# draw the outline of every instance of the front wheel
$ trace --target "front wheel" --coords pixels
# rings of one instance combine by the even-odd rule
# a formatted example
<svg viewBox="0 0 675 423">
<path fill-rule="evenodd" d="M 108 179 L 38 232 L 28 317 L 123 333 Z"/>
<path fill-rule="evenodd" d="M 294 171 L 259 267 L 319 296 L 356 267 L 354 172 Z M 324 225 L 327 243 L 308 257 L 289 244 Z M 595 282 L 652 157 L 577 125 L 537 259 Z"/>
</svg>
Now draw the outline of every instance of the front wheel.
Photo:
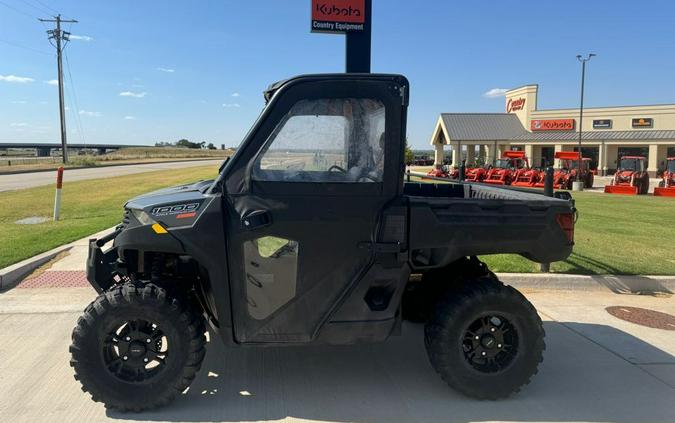
<svg viewBox="0 0 675 423">
<path fill-rule="evenodd" d="M 140 411 L 164 405 L 189 386 L 200 367 L 205 354 L 205 328 L 202 316 L 183 307 L 177 299 L 170 298 L 164 289 L 152 284 L 139 287 L 132 284 L 124 284 L 103 293 L 85 309 L 72 333 L 71 364 L 75 371 L 75 379 L 79 380 L 84 391 L 90 393 L 94 401 L 103 402 L 107 407 L 122 410 Z"/>
<path fill-rule="evenodd" d="M 480 278 L 466 284 L 457 290 L 449 290 L 438 303 L 432 318 L 425 327 L 425 343 L 431 364 L 444 381 L 454 389 L 468 396 L 483 399 L 500 399 L 518 391 L 536 374 L 538 365 L 543 360 L 544 342 L 544 331 L 541 320 L 531 303 L 516 290 L 490 278 Z"/>
</svg>

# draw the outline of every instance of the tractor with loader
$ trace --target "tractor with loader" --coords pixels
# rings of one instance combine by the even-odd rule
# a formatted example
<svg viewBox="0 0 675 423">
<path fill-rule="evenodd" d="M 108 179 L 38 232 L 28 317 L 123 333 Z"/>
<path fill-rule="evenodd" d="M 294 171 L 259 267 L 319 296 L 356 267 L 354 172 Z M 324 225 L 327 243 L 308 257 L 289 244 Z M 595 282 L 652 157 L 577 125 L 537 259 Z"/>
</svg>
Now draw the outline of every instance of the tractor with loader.
<svg viewBox="0 0 675 423">
<path fill-rule="evenodd" d="M 605 186 L 604 193 L 627 195 L 640 195 L 647 194 L 649 189 L 649 176 L 646 165 L 647 159 L 643 156 L 625 156 L 620 159 L 618 168 L 610 184 Z"/>
<path fill-rule="evenodd" d="M 525 168 L 529 168 L 529 162 L 523 151 L 514 151 L 510 150 L 503 153 L 502 158 L 498 159 L 493 167 L 488 172 L 483 182 L 488 184 L 501 185 L 511 185 L 515 179 L 518 171 Z"/>
<path fill-rule="evenodd" d="M 559 167 L 555 170 L 553 178 L 553 187 L 556 189 L 564 189 L 571 190 L 574 181 L 580 180 L 584 182 L 584 188 L 592 188 L 594 180 L 594 176 L 590 168 L 591 158 L 582 158 L 582 168 L 579 172 L 579 152 L 560 151 L 555 153 L 555 159 L 559 159 Z M 544 182 L 543 177 L 534 185 L 537 187 L 544 187 Z"/>
<path fill-rule="evenodd" d="M 536 262 L 549 263 L 566 259 L 573 250 L 576 209 L 569 193 L 559 192 L 550 198 L 540 193 L 471 183 L 405 183 L 404 164 L 409 83 L 402 75 L 348 73 L 299 76 L 273 84 L 265 93 L 266 106 L 234 155 L 222 164 L 215 179 L 160 190 L 130 199 L 124 206 L 123 220 L 109 236 L 90 240 L 86 277 L 98 295 L 79 318 L 72 333 L 70 364 L 84 391 L 111 409 L 141 411 L 165 405 L 189 388 L 205 358 L 207 326 L 211 342 L 223 342 L 230 349 L 381 342 L 410 328 L 402 324 L 405 317 L 424 322 L 424 343 L 432 367 L 448 385 L 468 396 L 483 399 L 500 399 L 520 390 L 536 374 L 545 349 L 544 328 L 535 308 L 519 291 L 502 283 L 476 256 L 490 254 L 518 254 Z M 227 368 L 227 356 L 214 358 Z M 522 158 L 506 157 L 514 167 Z"/>
<path fill-rule="evenodd" d="M 659 183 L 658 187 L 654 188 L 654 196 L 660 196 L 675 197 L 675 157 L 668 157 L 667 162 L 666 168 L 662 175 L 662 179 Z"/>
</svg>

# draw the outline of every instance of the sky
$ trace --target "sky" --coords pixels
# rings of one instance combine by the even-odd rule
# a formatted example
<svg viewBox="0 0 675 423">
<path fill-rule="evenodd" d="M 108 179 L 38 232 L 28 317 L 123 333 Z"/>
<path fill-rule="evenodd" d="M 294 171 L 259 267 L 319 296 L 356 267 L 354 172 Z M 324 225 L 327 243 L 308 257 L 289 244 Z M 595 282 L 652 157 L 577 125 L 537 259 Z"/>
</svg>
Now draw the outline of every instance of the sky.
<svg viewBox="0 0 675 423">
<path fill-rule="evenodd" d="M 140 144 L 186 139 L 236 147 L 264 106 L 262 91 L 273 82 L 301 73 L 344 72 L 344 36 L 310 33 L 310 0 L 204 1 L 132 1 L 0 0 L 0 142 L 60 142 L 55 49 L 49 44 L 45 31 L 52 25 L 39 23 L 38 17 L 48 18 L 59 12 L 80 22 L 64 26 L 73 35 L 65 50 L 64 67 L 69 142 Z M 604 106 L 675 103 L 675 1 L 447 1 L 373 0 L 372 72 L 405 74 L 412 85 L 407 137 L 414 148 L 429 148 L 429 139 L 440 112 L 504 112 L 504 99 L 500 91 L 530 83 L 539 83 L 539 109 L 579 106 L 580 66 L 576 54 L 597 53 L 587 68 L 585 105 Z"/>
</svg>

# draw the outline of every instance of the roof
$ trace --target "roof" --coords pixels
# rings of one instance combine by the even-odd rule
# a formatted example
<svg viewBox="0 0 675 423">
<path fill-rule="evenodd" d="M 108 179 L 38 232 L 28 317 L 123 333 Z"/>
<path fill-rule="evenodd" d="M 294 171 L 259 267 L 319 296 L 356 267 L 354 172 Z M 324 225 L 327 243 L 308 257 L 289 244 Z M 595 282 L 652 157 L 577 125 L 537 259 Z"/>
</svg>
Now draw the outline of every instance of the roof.
<svg viewBox="0 0 675 423">
<path fill-rule="evenodd" d="M 506 140 L 529 134 L 524 128 L 515 114 L 497 113 L 442 113 L 441 117 L 448 132 L 448 137 L 452 140 Z"/>
<path fill-rule="evenodd" d="M 646 130 L 616 131 L 595 130 L 582 133 L 582 140 L 634 140 L 657 139 L 675 139 L 675 130 Z M 516 141 L 520 140 L 525 141 L 555 140 L 561 141 L 578 139 L 579 135 L 578 131 L 542 131 L 540 132 L 527 132 L 510 139 Z"/>
<path fill-rule="evenodd" d="M 556 141 L 577 140 L 579 136 L 578 131 L 548 131 L 530 132 L 524 128 L 515 114 L 499 113 L 442 113 L 441 117 L 447 130 L 449 139 L 459 141 L 493 141 L 497 140 L 520 141 Z M 659 139 L 675 139 L 675 130 L 647 130 L 640 129 L 636 130 L 618 131 L 596 130 L 583 132 L 581 140 L 636 140 Z"/>
</svg>

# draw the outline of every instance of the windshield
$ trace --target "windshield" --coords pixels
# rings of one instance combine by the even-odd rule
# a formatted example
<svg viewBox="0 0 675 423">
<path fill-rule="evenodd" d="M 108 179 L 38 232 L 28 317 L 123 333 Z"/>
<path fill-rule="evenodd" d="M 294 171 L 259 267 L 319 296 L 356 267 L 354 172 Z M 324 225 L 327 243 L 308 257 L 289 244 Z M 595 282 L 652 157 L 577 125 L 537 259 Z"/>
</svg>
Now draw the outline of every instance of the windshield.
<svg viewBox="0 0 675 423">
<path fill-rule="evenodd" d="M 622 170 L 631 170 L 636 171 L 641 170 L 639 166 L 638 160 L 633 158 L 623 158 L 620 162 L 619 169 Z"/>
<path fill-rule="evenodd" d="M 675 160 L 668 160 L 668 163 L 667 168 L 668 172 L 670 172 L 675 173 Z"/>
</svg>

